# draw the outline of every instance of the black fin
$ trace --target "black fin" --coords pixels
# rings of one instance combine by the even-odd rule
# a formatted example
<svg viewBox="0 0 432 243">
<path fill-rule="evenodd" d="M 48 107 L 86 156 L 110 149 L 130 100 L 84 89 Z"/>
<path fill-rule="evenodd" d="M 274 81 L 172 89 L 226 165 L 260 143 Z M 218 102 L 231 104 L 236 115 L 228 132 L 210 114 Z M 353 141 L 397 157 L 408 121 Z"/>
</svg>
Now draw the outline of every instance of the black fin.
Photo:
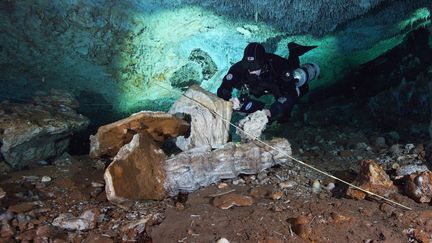
<svg viewBox="0 0 432 243">
<path fill-rule="evenodd" d="M 294 42 L 289 42 L 287 46 L 288 46 L 290 56 L 292 54 L 299 56 L 300 56 L 309 51 L 319 46 L 305 46 L 298 44 Z"/>
</svg>

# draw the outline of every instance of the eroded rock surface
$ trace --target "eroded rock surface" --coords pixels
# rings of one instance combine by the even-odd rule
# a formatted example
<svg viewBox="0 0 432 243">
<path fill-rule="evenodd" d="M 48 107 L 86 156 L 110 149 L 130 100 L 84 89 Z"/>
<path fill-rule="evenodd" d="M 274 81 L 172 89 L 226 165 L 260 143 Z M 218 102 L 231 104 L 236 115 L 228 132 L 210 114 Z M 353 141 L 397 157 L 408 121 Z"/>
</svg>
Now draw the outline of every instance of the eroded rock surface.
<svg viewBox="0 0 432 243">
<path fill-rule="evenodd" d="M 143 111 L 134 114 L 129 117 L 113 123 L 100 127 L 95 135 L 90 137 L 91 142 L 90 149 L 90 155 L 92 158 L 96 158 L 104 156 L 110 157 L 114 157 L 120 149 L 121 147 L 130 142 L 135 134 L 140 133 L 144 131 L 150 135 L 152 140 L 159 142 L 163 142 L 167 137 L 175 137 L 188 131 L 189 127 L 188 123 L 169 114 L 162 112 Z"/>
<path fill-rule="evenodd" d="M 12 168 L 17 169 L 24 167 L 30 163 L 58 156 L 65 152 L 69 144 L 69 138 L 73 133 L 86 128 L 90 121 L 85 117 L 75 112 L 74 109 L 78 107 L 78 103 L 70 94 L 59 91 L 52 91 L 49 93 L 37 93 L 33 104 L 23 104 L 4 102 L 0 104 L 0 129 L 1 153 L 3 158 Z"/>
<path fill-rule="evenodd" d="M 232 143 L 228 143 L 223 147 L 210 152 L 205 150 L 194 150 L 186 151 L 167 160 L 165 164 L 165 171 L 166 175 L 165 188 L 169 195 L 175 195 L 180 192 L 191 192 L 196 190 L 201 187 L 215 183 L 222 179 L 233 178 L 240 174 L 256 174 L 269 167 L 279 164 L 285 164 L 291 161 L 286 155 L 291 156 L 292 153 L 290 143 L 285 139 L 278 138 L 266 142 L 270 145 L 284 152 L 284 154 L 253 142 L 237 145 Z"/>
<path fill-rule="evenodd" d="M 397 188 L 393 184 L 389 177 L 381 167 L 373 160 L 362 160 L 360 171 L 358 175 L 353 184 L 358 186 L 366 190 L 377 194 L 383 196 L 387 196 L 390 194 L 397 192 Z M 353 188 L 349 188 L 346 194 L 350 197 L 360 200 L 364 199 L 368 195 L 363 192 Z"/>
<path fill-rule="evenodd" d="M 414 173 L 408 176 L 406 176 L 406 180 L 405 193 L 411 198 L 418 202 L 423 203 L 428 203 L 431 201 L 432 197 L 432 172 L 430 171 L 426 171 L 424 172 Z"/>
<path fill-rule="evenodd" d="M 165 193 L 164 184 L 166 175 L 163 167 L 166 155 L 155 143 L 149 133 L 143 131 L 139 134 L 135 134 L 130 142 L 122 147 L 112 162 L 106 170 L 104 176 L 106 184 L 106 191 L 107 197 L 110 201 L 118 203 L 129 200 L 150 199 L 159 200 L 165 198 Z"/>
<path fill-rule="evenodd" d="M 230 121 L 232 114 L 232 104 L 201 88 L 201 87 L 194 85 L 186 91 L 184 95 L 175 102 L 169 111 L 172 114 L 186 114 L 191 116 L 191 126 L 190 135 L 187 137 L 181 136 L 177 138 L 176 143 L 177 146 L 184 151 L 192 148 L 208 146 L 212 148 L 218 148 L 225 144 L 228 140 L 229 124 L 225 121 Z"/>
<path fill-rule="evenodd" d="M 106 183 L 106 192 L 108 200 L 119 204 L 132 200 L 149 199 L 160 200 L 167 196 L 173 196 L 181 192 L 191 192 L 203 187 L 227 178 L 234 178 L 240 174 L 255 174 L 274 165 L 287 163 L 291 160 L 285 155 L 291 155 L 291 148 L 289 142 L 285 139 L 275 139 L 267 142 L 272 146 L 283 150 L 286 154 L 283 154 L 260 145 L 253 143 L 242 144 L 237 146 L 230 143 L 219 149 L 212 151 L 205 149 L 196 149 L 183 152 L 166 160 L 166 156 L 153 140 L 151 136 L 144 132 L 140 134 L 135 134 L 130 143 L 123 146 L 105 172 L 104 178 Z"/>
<path fill-rule="evenodd" d="M 237 129 L 236 133 L 240 136 L 242 142 L 246 142 L 254 140 L 256 138 L 260 138 L 260 137 L 268 122 L 268 118 L 265 113 L 264 111 L 260 110 L 250 114 L 241 120 L 240 121 L 238 125 L 243 131 Z"/>
</svg>

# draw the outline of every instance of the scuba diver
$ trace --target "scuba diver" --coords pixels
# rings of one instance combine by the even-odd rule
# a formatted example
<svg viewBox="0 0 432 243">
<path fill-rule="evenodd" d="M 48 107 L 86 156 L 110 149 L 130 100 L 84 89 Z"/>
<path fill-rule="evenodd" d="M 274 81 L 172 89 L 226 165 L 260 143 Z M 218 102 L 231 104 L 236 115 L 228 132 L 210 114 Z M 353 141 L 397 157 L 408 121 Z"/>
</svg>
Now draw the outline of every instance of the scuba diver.
<svg viewBox="0 0 432 243">
<path fill-rule="evenodd" d="M 294 104 L 309 90 L 309 86 L 308 82 L 318 77 L 320 70 L 318 65 L 311 63 L 307 63 L 301 66 L 299 56 L 318 46 L 304 46 L 292 42 L 288 43 L 289 55 L 288 59 L 282 57 L 271 53 L 266 53 L 265 49 L 260 43 L 251 43 L 246 46 L 242 60 L 232 65 L 228 72 L 225 76 L 221 85 L 217 91 L 217 96 L 233 103 L 233 109 L 242 113 L 252 113 L 258 110 L 264 110 L 269 118 L 270 122 L 277 121 L 281 123 L 287 122 Z M 264 109 L 266 104 L 253 98 L 258 98 L 266 94 L 270 94 L 274 96 L 275 102 L 271 104 L 270 109 Z M 237 96 L 233 97 L 233 89 L 237 89 Z"/>
</svg>

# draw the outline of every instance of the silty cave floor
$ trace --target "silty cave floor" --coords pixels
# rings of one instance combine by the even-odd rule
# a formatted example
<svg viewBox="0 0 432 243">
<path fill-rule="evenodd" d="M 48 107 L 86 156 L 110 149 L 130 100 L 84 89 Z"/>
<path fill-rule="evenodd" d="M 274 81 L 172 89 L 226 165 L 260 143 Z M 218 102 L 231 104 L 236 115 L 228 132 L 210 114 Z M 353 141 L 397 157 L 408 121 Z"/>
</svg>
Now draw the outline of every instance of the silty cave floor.
<svg viewBox="0 0 432 243">
<path fill-rule="evenodd" d="M 223 237 L 232 242 L 425 242 L 429 242 L 432 231 L 432 211 L 427 203 L 418 203 L 404 195 L 399 184 L 400 192 L 392 196 L 392 199 L 414 209 L 410 211 L 375 199 L 360 200 L 349 199 L 345 196 L 346 186 L 297 164 L 292 167 L 282 166 L 272 168 L 255 175 L 240 175 L 237 179 L 223 181 L 192 193 L 157 201 L 136 202 L 128 208 L 120 208 L 107 201 L 103 188 L 104 184 L 103 173 L 104 164 L 99 161 L 93 161 L 87 156 L 74 156 L 56 165 L 37 165 L 24 171 L 12 173 L 2 178 L 0 186 L 7 194 L 0 200 L 1 242 L 117 242 L 126 241 L 149 242 L 215 242 Z M 282 128 L 270 127 L 266 133 L 267 138 L 275 134 L 289 138 L 293 148 L 293 156 L 351 182 L 355 178 L 361 159 L 373 159 L 386 169 L 390 169 L 394 161 L 390 144 L 385 145 L 376 141 L 382 134 L 374 132 L 373 123 L 362 122 L 348 123 L 344 126 L 337 125 L 315 126 L 293 121 Z M 245 206 L 234 206 L 228 209 L 221 209 L 221 198 L 233 198 Z M 428 147 L 417 142 L 413 146 L 420 149 L 410 149 L 405 156 L 423 158 L 421 148 Z M 398 141 L 402 150 L 407 147 L 411 148 L 409 141 Z M 387 138 L 385 143 L 398 143 Z M 69 221 L 62 221 L 58 218 L 69 218 Z M 336 185 L 331 191 L 331 183 Z"/>
</svg>

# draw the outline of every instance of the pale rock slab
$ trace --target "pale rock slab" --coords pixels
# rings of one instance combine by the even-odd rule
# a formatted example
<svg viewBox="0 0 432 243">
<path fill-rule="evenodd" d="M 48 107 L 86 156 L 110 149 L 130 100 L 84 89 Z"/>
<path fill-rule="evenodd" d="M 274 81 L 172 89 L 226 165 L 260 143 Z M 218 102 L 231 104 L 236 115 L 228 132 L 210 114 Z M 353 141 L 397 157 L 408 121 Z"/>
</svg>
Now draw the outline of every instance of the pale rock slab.
<svg viewBox="0 0 432 243">
<path fill-rule="evenodd" d="M 244 144 L 236 145 L 232 143 L 227 143 L 222 147 L 213 151 L 199 150 L 185 151 L 167 160 L 165 164 L 165 182 L 164 186 L 168 195 L 173 196 L 180 192 L 191 192 L 208 185 L 216 183 L 222 179 L 236 178 L 240 174 L 256 174 L 267 168 L 271 167 L 277 164 L 289 164 L 292 160 L 288 157 L 292 155 L 290 143 L 285 139 L 277 138 L 266 142 L 272 146 L 284 152 L 282 153 L 271 149 L 261 144 L 252 142 Z"/>
<path fill-rule="evenodd" d="M 238 127 L 242 129 L 243 130 L 237 129 L 236 133 L 239 135 L 242 142 L 248 142 L 260 137 L 268 122 L 268 118 L 264 111 L 260 110 L 250 114 L 241 120 L 239 122 Z"/>
<path fill-rule="evenodd" d="M 232 103 L 224 100 L 194 84 L 185 92 L 184 96 L 180 97 L 173 105 L 169 111 L 172 114 L 188 114 L 191 118 L 191 124 L 190 135 L 187 137 L 183 136 L 177 137 L 176 144 L 181 150 L 185 151 L 197 147 L 207 146 L 213 148 L 218 148 L 225 144 L 228 140 L 229 124 L 227 121 L 231 121 L 232 111 Z"/>
</svg>

